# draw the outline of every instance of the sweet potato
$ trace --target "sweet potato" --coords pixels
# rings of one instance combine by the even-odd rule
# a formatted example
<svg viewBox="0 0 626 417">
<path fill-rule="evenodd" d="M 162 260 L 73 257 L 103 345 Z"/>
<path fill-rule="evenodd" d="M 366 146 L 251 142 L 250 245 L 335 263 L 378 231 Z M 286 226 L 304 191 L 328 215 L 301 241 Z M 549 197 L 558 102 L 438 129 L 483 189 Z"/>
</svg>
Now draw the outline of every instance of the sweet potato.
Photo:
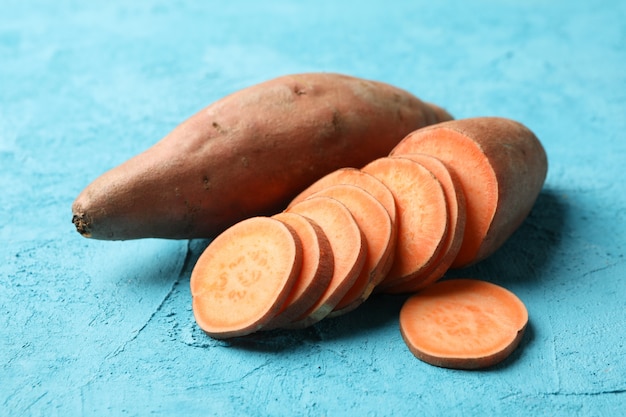
<svg viewBox="0 0 626 417">
<path fill-rule="evenodd" d="M 488 282 L 471 279 L 454 279 L 437 282 L 410 297 L 401 308 L 400 317 L 400 327 L 402 336 L 410 350 L 417 358 L 436 366 L 459 369 L 477 369 L 492 366 L 502 361 L 514 351 L 523 337 L 528 321 L 528 312 L 522 301 L 511 292 L 497 285 Z"/>
<path fill-rule="evenodd" d="M 439 279 L 446 273 L 457 256 L 463 241 L 466 218 L 466 211 L 465 198 L 458 179 L 454 173 L 450 171 L 444 163 L 435 157 L 424 154 L 407 154 L 402 156 L 418 162 L 428 169 L 439 181 L 443 188 L 446 199 L 448 219 L 448 228 L 443 247 L 431 266 L 405 283 L 398 284 L 379 289 L 383 292 L 390 293 L 408 293 L 415 292 L 431 284 Z"/>
<path fill-rule="evenodd" d="M 299 276 L 287 299 L 283 308 L 265 327 L 265 329 L 279 328 L 298 319 L 308 311 L 322 296 L 330 284 L 334 269 L 334 258 L 329 240 L 319 225 L 314 221 L 296 213 L 282 212 L 271 217 L 290 225 L 296 232 L 302 242 L 303 250 L 302 268 Z"/>
<path fill-rule="evenodd" d="M 289 204 L 289 206 L 293 205 L 307 198 L 313 194 L 326 188 L 342 184 L 353 185 L 362 188 L 370 194 L 384 206 L 388 213 L 392 223 L 394 225 L 391 239 L 392 245 L 396 245 L 397 239 L 396 212 L 397 212 L 395 200 L 393 195 L 387 186 L 382 183 L 379 179 L 370 174 L 363 172 L 361 169 L 348 167 L 336 170 L 328 174 L 316 181 L 295 197 Z M 381 266 L 381 271 L 389 271 L 395 256 L 391 256 L 387 258 L 388 265 Z M 384 278 L 384 276 L 378 276 L 374 278 L 374 286 L 378 285 Z"/>
<path fill-rule="evenodd" d="M 265 217 L 254 217 L 242 221 L 232 226 L 216 237 L 200 256 L 192 271 L 190 282 L 193 313 L 200 328 L 213 338 L 227 338 L 247 335 L 261 329 L 282 309 L 302 268 L 302 244 L 296 232 L 288 225 L 276 219 Z"/>
<path fill-rule="evenodd" d="M 316 181 L 295 197 L 289 204 L 291 206 L 305 199 L 315 193 L 331 186 L 343 184 L 353 185 L 362 188 L 378 200 L 386 209 L 393 223 L 395 223 L 396 213 L 395 201 L 392 193 L 381 181 L 372 175 L 368 174 L 357 168 L 341 168 L 328 174 Z"/>
<path fill-rule="evenodd" d="M 441 159 L 459 178 L 466 199 L 467 218 L 463 244 L 451 267 L 458 268 L 468 266 L 486 258 L 497 250 L 521 224 L 530 212 L 543 185 L 547 174 L 547 158 L 544 148 L 533 132 L 519 122 L 499 117 L 477 117 L 446 122 L 416 130 L 403 139 L 392 151 L 391 155 L 397 156 L 409 153 L 425 153 Z"/>
<path fill-rule="evenodd" d="M 320 226 L 328 238 L 334 258 L 334 269 L 331 281 L 321 298 L 300 318 L 285 326 L 291 328 L 304 328 L 316 323 L 326 317 L 342 299 L 355 282 L 365 264 L 367 253 L 367 241 L 352 214 L 344 204 L 335 199 L 323 196 L 310 198 L 290 207 L 287 212 L 297 213 L 313 220 Z"/>
<path fill-rule="evenodd" d="M 362 188 L 347 184 L 339 184 L 322 189 L 309 197 L 324 196 L 333 198 L 344 204 L 352 214 L 363 234 L 367 243 L 367 251 L 365 264 L 355 282 L 329 315 L 331 317 L 341 315 L 353 310 L 365 301 L 370 295 L 376 286 L 387 274 L 393 263 L 389 260 L 395 255 L 395 248 L 396 228 L 384 206 L 375 198 Z"/>
<path fill-rule="evenodd" d="M 365 172 L 371 174 L 383 182 L 391 191 L 395 199 L 397 212 L 397 241 L 393 264 L 390 271 L 380 285 L 384 286 L 406 282 L 418 276 L 432 265 L 443 247 L 448 228 L 448 219 L 446 198 L 441 184 L 434 174 L 419 163 L 408 158 L 402 157 L 383 157 L 371 162 L 361 169 Z"/>
<path fill-rule="evenodd" d="M 185 121 L 152 147 L 100 176 L 81 192 L 72 205 L 73 223 L 83 236 L 98 239 L 118 240 L 153 237 L 162 238 L 211 238 L 238 221 L 257 215 L 270 215 L 282 210 L 294 196 L 323 175 L 343 167 L 358 167 L 387 154 L 405 136 L 416 129 L 452 118 L 443 109 L 420 100 L 409 92 L 384 83 L 331 73 L 311 73 L 284 76 L 249 87 L 218 100 Z"/>
</svg>

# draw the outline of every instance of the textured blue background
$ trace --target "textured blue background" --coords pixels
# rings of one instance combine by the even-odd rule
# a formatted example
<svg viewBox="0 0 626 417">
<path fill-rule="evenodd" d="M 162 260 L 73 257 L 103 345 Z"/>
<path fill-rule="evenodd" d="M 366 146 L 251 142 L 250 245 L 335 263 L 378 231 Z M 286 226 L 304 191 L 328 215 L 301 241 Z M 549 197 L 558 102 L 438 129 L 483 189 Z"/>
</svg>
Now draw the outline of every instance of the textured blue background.
<svg viewBox="0 0 626 417">
<path fill-rule="evenodd" d="M 0 416 L 144 415 L 331 416 L 508 415 L 617 416 L 626 411 L 626 215 L 624 166 L 626 155 L 626 2 L 620 1 L 344 1 L 152 1 L 1 0 L 0 21 Z M 403 297 L 375 297 L 353 313 L 304 330 L 257 337 L 238 343 L 215 342 L 198 331 L 193 320 L 188 285 L 191 266 L 207 242 L 151 240 L 104 242 L 83 239 L 72 229 L 70 205 L 77 194 L 95 177 L 151 145 L 188 116 L 227 93 L 284 73 L 331 70 L 392 83 L 445 107 L 458 118 L 495 114 L 519 120 L 536 132 L 545 146 L 551 163 L 545 188 L 528 220 L 499 252 L 474 268 L 454 273 L 498 282 L 517 293 L 530 310 L 530 327 L 520 347 L 506 362 L 488 371 L 470 372 L 439 369 L 415 360 L 400 338 L 397 319 Z"/>
</svg>

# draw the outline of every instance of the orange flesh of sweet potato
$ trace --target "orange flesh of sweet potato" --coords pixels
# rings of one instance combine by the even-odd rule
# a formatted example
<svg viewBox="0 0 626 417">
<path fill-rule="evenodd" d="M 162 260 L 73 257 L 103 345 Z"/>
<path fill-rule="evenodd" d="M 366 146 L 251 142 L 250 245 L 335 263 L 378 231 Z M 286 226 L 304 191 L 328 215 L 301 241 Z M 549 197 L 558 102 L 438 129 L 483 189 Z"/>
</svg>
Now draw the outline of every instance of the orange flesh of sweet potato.
<svg viewBox="0 0 626 417">
<path fill-rule="evenodd" d="M 458 268 L 470 265 L 488 257 L 502 245 L 527 217 L 543 185 L 547 172 L 547 158 L 544 149 L 534 133 L 518 122 L 508 119 L 496 117 L 480 117 L 447 122 L 417 130 L 406 137 L 392 150 L 391 155 L 401 155 L 409 153 L 425 153 L 441 159 L 459 178 L 466 199 L 467 220 L 464 240 L 457 258 L 451 267 Z"/>
<path fill-rule="evenodd" d="M 346 167 L 334 171 L 328 174 L 316 181 L 294 198 L 289 204 L 291 206 L 305 199 L 315 193 L 331 186 L 345 184 L 357 186 L 365 190 L 373 196 L 384 206 L 393 222 L 395 222 L 396 212 L 394 197 L 390 190 L 378 179 L 372 175 L 368 174 L 357 168 Z"/>
<path fill-rule="evenodd" d="M 492 283 L 469 279 L 441 280 L 410 297 L 403 306 L 400 313 L 400 326 L 402 336 L 411 352 L 420 359 L 435 366 L 460 369 L 476 369 L 488 367 L 496 364 L 508 357 L 517 346 L 522 338 L 528 322 L 528 312 L 521 300 L 509 291 Z"/>
<path fill-rule="evenodd" d="M 295 231 L 284 223 L 275 219 L 264 217 L 253 217 L 236 224 L 215 238 L 200 256 L 191 274 L 190 283 L 194 316 L 200 328 L 213 338 L 224 338 L 242 336 L 262 329 L 282 308 L 301 270 L 303 247 Z"/>
<path fill-rule="evenodd" d="M 401 157 L 382 157 L 366 165 L 362 170 L 378 178 L 390 189 L 396 202 L 397 216 L 397 241 L 393 264 L 389 273 L 380 285 L 385 286 L 409 281 L 430 267 L 442 249 L 448 227 L 447 203 L 443 189 L 438 179 L 422 165 L 410 159 Z"/>
<path fill-rule="evenodd" d="M 328 287 L 320 299 L 300 318 L 291 323 L 287 327 L 300 328 L 309 326 L 325 318 L 336 306 L 355 282 L 365 264 L 367 253 L 367 243 L 360 228 L 351 213 L 345 205 L 333 198 L 320 196 L 321 197 L 310 198 L 290 207 L 287 211 L 300 214 L 315 221 L 322 229 L 328 238 L 334 258 L 334 267 L 333 276 Z"/>
<path fill-rule="evenodd" d="M 265 328 L 278 328 L 299 318 L 319 300 L 328 287 L 332 278 L 334 269 L 334 259 L 330 243 L 320 226 L 312 220 L 296 213 L 282 212 L 271 217 L 282 221 L 292 227 L 300 238 L 303 248 L 302 270 L 282 310 L 271 321 Z"/>
<path fill-rule="evenodd" d="M 316 192 L 334 185 L 346 184 L 360 187 L 369 193 L 385 207 L 394 226 L 393 230 L 392 243 L 395 247 L 397 241 L 396 212 L 396 204 L 393 195 L 387 186 L 374 176 L 364 172 L 357 168 L 345 167 L 332 172 L 321 178 L 315 182 L 293 199 L 289 206 L 296 204 Z M 383 266 L 380 270 L 389 271 L 395 256 L 391 256 L 387 259 L 388 265 Z M 374 286 L 378 285 L 384 278 L 384 276 L 379 276 L 375 278 Z"/>
<path fill-rule="evenodd" d="M 424 102 L 408 92 L 387 84 L 338 74 L 312 73 L 284 76 L 255 85 L 222 98 L 189 118 L 149 149 L 98 177 L 78 195 L 72 206 L 73 221 L 79 234 L 96 239 L 119 240 L 141 238 L 211 238 L 238 221 L 257 215 L 269 215 L 281 211 L 294 196 L 323 175 L 343 167 L 358 167 L 378 157 L 385 156 L 402 138 L 415 129 L 452 118 L 444 110 Z"/>
<path fill-rule="evenodd" d="M 352 214 L 363 234 L 367 243 L 367 254 L 365 264 L 355 282 L 329 315 L 333 317 L 353 310 L 366 300 L 370 295 L 375 287 L 386 275 L 391 265 L 388 259 L 394 255 L 395 245 L 393 240 L 395 236 L 395 226 L 392 222 L 387 211 L 383 205 L 364 189 L 353 185 L 340 184 L 321 189 L 310 197 L 324 196 L 333 198 L 344 204 Z"/>
<path fill-rule="evenodd" d="M 435 282 L 445 274 L 457 256 L 463 240 L 466 218 L 465 198 L 456 175 L 447 168 L 445 164 L 436 158 L 425 154 L 407 154 L 403 157 L 411 159 L 420 163 L 435 175 L 443 187 L 448 207 L 449 225 L 443 248 L 433 263 L 424 272 L 407 282 L 386 288 L 381 288 L 381 292 L 392 293 L 408 293 L 417 291 Z"/>
</svg>

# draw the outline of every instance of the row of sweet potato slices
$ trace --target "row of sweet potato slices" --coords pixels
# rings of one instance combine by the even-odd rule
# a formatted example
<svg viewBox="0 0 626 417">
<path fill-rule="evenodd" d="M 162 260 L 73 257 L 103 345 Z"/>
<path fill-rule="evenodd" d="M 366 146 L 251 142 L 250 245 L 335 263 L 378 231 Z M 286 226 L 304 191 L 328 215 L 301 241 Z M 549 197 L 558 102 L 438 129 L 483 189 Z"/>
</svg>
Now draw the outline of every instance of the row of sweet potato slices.
<svg viewBox="0 0 626 417">
<path fill-rule="evenodd" d="M 215 238 L 199 258 L 191 277 L 194 316 L 201 329 L 214 338 L 243 336 L 260 330 L 307 327 L 323 319 L 344 314 L 355 309 L 374 293 L 414 293 L 438 281 L 449 269 L 467 266 L 489 256 L 510 236 L 528 214 L 543 184 L 547 168 L 544 151 L 533 133 L 517 122 L 500 117 L 455 120 L 417 130 L 402 140 L 389 156 L 377 159 L 360 168 L 342 168 L 318 180 L 291 201 L 285 210 L 272 216 L 259 216 L 240 221 Z"/>
</svg>

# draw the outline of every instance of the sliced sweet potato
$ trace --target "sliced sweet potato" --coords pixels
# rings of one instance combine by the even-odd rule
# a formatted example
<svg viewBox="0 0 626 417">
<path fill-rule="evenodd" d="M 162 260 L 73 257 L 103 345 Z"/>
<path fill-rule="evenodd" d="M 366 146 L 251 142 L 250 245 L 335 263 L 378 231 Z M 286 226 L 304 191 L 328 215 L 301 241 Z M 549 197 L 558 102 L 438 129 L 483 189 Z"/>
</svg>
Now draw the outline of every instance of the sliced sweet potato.
<svg viewBox="0 0 626 417">
<path fill-rule="evenodd" d="M 397 213 L 396 204 L 393 195 L 387 186 L 377 178 L 370 174 L 364 172 L 358 168 L 346 167 L 334 171 L 321 178 L 315 182 L 293 199 L 290 205 L 298 203 L 316 192 L 334 185 L 346 184 L 360 187 L 369 193 L 381 203 L 385 207 L 394 226 L 392 241 L 395 246 L 397 239 L 395 235 L 397 234 L 396 219 Z M 391 267 L 394 257 L 390 256 L 387 260 L 388 264 L 380 268 L 388 272 Z M 384 277 L 376 277 L 376 286 L 380 283 Z"/>
<path fill-rule="evenodd" d="M 522 301 L 510 291 L 492 283 L 471 279 L 441 280 L 407 299 L 400 312 L 400 327 L 402 336 L 411 352 L 419 359 L 436 366 L 460 369 L 477 369 L 492 366 L 507 358 L 517 347 L 524 334 L 528 320 L 528 312 Z"/>
<path fill-rule="evenodd" d="M 290 202 L 290 206 L 295 204 L 305 199 L 316 192 L 334 185 L 346 184 L 357 186 L 364 189 L 379 201 L 386 209 L 393 223 L 395 223 L 396 213 L 395 201 L 391 192 L 381 181 L 372 175 L 366 173 L 359 169 L 350 167 L 346 167 L 334 171 L 326 175 L 315 182 L 299 194 Z"/>
<path fill-rule="evenodd" d="M 409 281 L 429 268 L 436 260 L 443 247 L 448 228 L 447 204 L 445 194 L 441 184 L 434 174 L 419 163 L 408 158 L 400 157 L 382 157 L 366 165 L 362 170 L 380 179 L 391 191 L 395 199 L 397 212 L 397 241 L 393 264 L 389 273 L 380 285 L 385 286 Z"/>
<path fill-rule="evenodd" d="M 266 217 L 254 217 L 233 225 L 214 239 L 201 255 L 193 269 L 190 280 L 193 312 L 197 323 L 201 329 L 214 338 L 225 338 L 243 336 L 262 329 L 282 308 L 302 268 L 302 244 L 294 230 L 289 226 L 279 220 Z"/>
<path fill-rule="evenodd" d="M 425 153 L 441 159 L 458 177 L 466 199 L 467 219 L 463 243 L 452 267 L 457 268 L 468 266 L 486 258 L 498 249 L 522 223 L 529 213 L 541 190 L 547 174 L 547 158 L 544 148 L 533 132 L 520 123 L 509 119 L 496 117 L 477 117 L 446 122 L 414 131 L 405 138 L 392 150 L 391 155 L 397 156 L 412 153 Z"/>
<path fill-rule="evenodd" d="M 328 238 L 334 258 L 334 269 L 331 281 L 321 298 L 300 318 L 285 326 L 292 328 L 304 328 L 316 323 L 326 317 L 342 299 L 355 282 L 365 264 L 367 253 L 367 241 L 353 216 L 347 207 L 337 200 L 329 197 L 321 196 L 307 199 L 290 207 L 287 212 L 297 213 L 313 220 L 320 226 Z"/>
<path fill-rule="evenodd" d="M 367 252 L 365 264 L 355 282 L 329 315 L 331 317 L 341 315 L 353 310 L 368 298 L 377 284 L 386 276 L 392 264 L 389 259 L 393 257 L 395 250 L 395 226 L 392 222 L 386 209 L 378 200 L 362 188 L 347 184 L 339 184 L 325 188 L 312 194 L 310 198 L 321 196 L 331 197 L 343 203 L 350 211 L 364 235 L 367 245 Z"/>
<path fill-rule="evenodd" d="M 403 156 L 420 163 L 434 174 L 440 182 L 444 191 L 448 208 L 448 221 L 449 225 L 443 248 L 431 266 L 407 282 L 384 288 L 380 290 L 389 293 L 408 293 L 415 292 L 433 283 L 442 277 L 448 270 L 458 254 L 463 240 L 466 218 L 465 198 L 458 179 L 455 173 L 450 171 L 444 163 L 435 157 L 424 154 L 407 154 Z"/>
<path fill-rule="evenodd" d="M 294 229 L 302 242 L 303 250 L 302 270 L 281 311 L 266 325 L 264 329 L 279 328 L 299 318 L 307 312 L 323 294 L 328 287 L 332 278 L 334 269 L 334 259 L 329 240 L 319 225 L 312 220 L 296 213 L 282 212 L 271 217 L 283 221 Z"/>
</svg>

